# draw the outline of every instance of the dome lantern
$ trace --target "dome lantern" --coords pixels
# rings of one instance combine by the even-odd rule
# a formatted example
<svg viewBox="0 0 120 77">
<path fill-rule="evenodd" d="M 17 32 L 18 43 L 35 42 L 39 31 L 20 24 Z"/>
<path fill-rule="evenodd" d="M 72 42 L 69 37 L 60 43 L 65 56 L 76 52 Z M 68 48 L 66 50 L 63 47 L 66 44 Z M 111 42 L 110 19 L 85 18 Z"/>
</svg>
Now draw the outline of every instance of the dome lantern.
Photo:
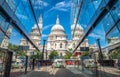
<svg viewBox="0 0 120 77">
<path fill-rule="evenodd" d="M 76 29 L 80 29 L 83 30 L 82 26 L 77 23 L 77 25 L 76 23 L 77 19 L 78 18 L 74 18 L 74 21 L 72 25 L 71 24 L 71 29 L 74 30 L 75 26 L 76 25 Z"/>
<path fill-rule="evenodd" d="M 62 25 L 60 25 L 59 17 L 57 15 L 56 24 L 52 27 L 51 31 L 54 30 L 60 30 L 64 31 L 64 27 L 63 29 Z"/>
<path fill-rule="evenodd" d="M 59 21 L 59 16 L 57 16 L 56 23 L 57 24 L 61 23 Z"/>
<path fill-rule="evenodd" d="M 77 19 L 78 18 L 74 18 L 74 25 L 76 23 Z"/>
<path fill-rule="evenodd" d="M 42 24 L 42 15 L 40 15 L 39 22 L 39 24 Z"/>
</svg>

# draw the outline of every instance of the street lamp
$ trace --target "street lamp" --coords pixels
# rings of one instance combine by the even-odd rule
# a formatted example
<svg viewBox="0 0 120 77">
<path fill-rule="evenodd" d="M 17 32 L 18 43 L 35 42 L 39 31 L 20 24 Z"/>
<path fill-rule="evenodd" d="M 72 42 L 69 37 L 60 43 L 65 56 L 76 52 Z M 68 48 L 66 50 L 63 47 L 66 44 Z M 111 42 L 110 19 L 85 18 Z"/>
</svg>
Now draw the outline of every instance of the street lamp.
<svg viewBox="0 0 120 77">
<path fill-rule="evenodd" d="M 27 74 L 27 70 L 28 64 L 28 58 L 30 55 L 30 53 L 28 51 L 26 54 L 26 59 L 25 70 L 25 74 Z"/>
</svg>

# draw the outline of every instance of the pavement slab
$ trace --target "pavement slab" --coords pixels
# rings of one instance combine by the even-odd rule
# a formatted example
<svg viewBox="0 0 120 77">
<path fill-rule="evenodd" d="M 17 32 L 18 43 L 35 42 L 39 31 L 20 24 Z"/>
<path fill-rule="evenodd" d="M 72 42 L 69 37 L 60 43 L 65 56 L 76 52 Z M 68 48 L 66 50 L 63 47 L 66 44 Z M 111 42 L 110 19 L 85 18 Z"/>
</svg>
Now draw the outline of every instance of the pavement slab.
<svg viewBox="0 0 120 77">
<path fill-rule="evenodd" d="M 44 67 L 39 70 L 36 69 L 35 71 L 32 71 L 26 75 L 19 76 L 22 77 L 85 77 L 83 75 L 79 74 L 75 74 L 68 70 L 69 69 L 63 68 L 54 68 L 48 67 Z"/>
</svg>

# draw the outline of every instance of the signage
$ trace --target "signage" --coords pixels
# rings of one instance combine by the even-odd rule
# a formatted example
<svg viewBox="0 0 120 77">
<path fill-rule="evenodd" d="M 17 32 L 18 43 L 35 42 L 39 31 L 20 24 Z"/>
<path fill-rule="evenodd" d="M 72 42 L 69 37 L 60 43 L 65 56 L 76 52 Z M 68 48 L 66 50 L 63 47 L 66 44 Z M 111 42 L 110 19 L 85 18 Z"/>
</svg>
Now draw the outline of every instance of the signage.
<svg viewBox="0 0 120 77">
<path fill-rule="evenodd" d="M 89 47 L 80 47 L 80 51 L 89 51 Z"/>
<path fill-rule="evenodd" d="M 21 50 L 28 51 L 29 50 L 29 46 L 19 46 L 20 51 Z"/>
</svg>

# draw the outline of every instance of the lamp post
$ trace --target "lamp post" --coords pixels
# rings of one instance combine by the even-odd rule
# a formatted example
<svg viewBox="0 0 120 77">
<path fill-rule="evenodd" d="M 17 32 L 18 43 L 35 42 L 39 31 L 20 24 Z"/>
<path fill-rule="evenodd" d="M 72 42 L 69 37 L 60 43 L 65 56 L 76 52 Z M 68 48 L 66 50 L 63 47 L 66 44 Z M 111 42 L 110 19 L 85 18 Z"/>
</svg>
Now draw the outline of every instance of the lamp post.
<svg viewBox="0 0 120 77">
<path fill-rule="evenodd" d="M 10 77 L 11 68 L 12 58 L 13 52 L 7 50 L 6 55 L 5 66 L 4 77 Z"/>
<path fill-rule="evenodd" d="M 44 40 L 43 48 L 42 53 L 42 65 L 43 65 L 44 53 L 45 44 L 46 40 Z"/>
<path fill-rule="evenodd" d="M 48 54 L 47 49 L 46 51 L 46 65 L 47 67 L 47 62 L 48 62 L 47 58 Z"/>
<path fill-rule="evenodd" d="M 30 53 L 27 52 L 26 56 L 26 60 L 25 69 L 25 74 L 27 74 L 27 70 L 28 64 L 28 56 L 30 56 Z"/>
<path fill-rule="evenodd" d="M 33 67 L 32 65 L 32 70 L 34 70 L 35 62 L 35 58 L 33 58 L 33 63 L 32 61 L 33 65 L 32 63 Z"/>
<path fill-rule="evenodd" d="M 100 39 L 97 39 L 99 50 L 100 55 L 100 59 L 102 63 L 102 66 L 104 64 L 103 61 L 103 55 L 100 44 Z"/>
</svg>

